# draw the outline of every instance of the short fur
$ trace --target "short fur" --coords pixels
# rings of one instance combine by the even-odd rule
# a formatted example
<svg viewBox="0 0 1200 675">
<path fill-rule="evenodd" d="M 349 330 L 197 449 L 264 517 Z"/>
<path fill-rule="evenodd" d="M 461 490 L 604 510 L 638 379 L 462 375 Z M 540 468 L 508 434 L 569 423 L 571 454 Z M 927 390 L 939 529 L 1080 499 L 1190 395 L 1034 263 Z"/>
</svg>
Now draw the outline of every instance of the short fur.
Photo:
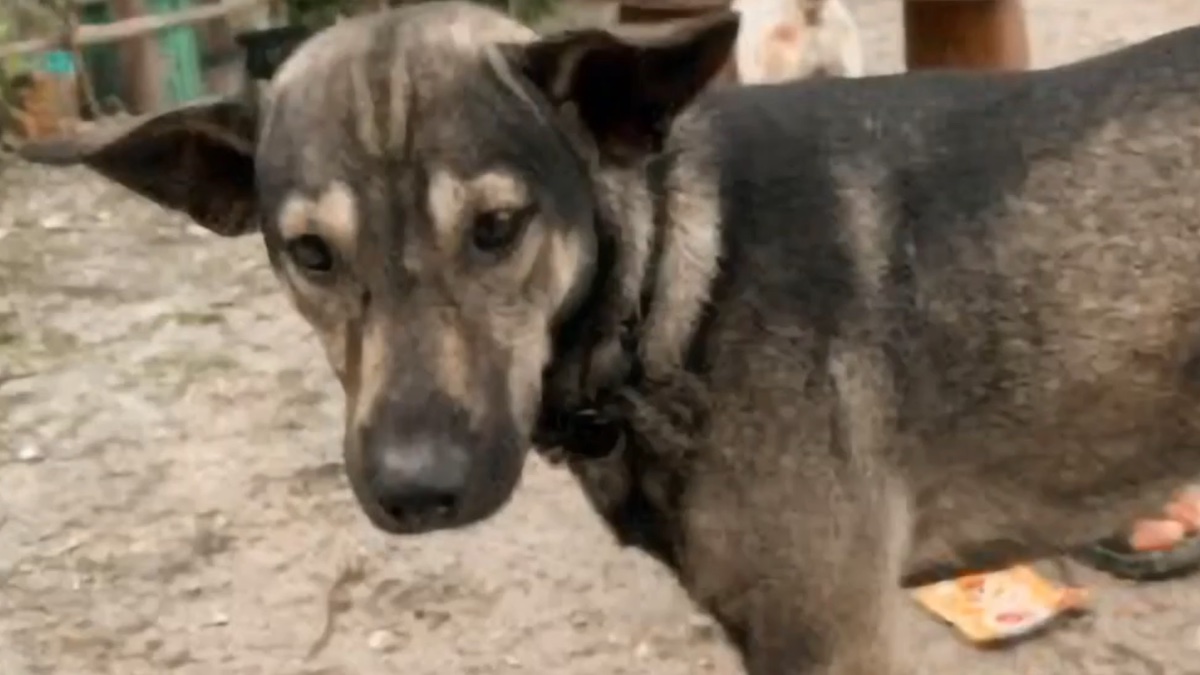
<svg viewBox="0 0 1200 675">
<path fill-rule="evenodd" d="M 895 675 L 907 671 L 892 642 L 898 581 L 942 562 L 975 567 L 1052 554 L 1091 540 L 1158 503 L 1179 482 L 1200 472 L 1200 113 L 1200 29 L 1185 30 L 1072 65 L 1021 74 L 936 73 L 700 91 L 729 55 L 738 22 L 730 13 L 684 24 L 665 36 L 632 36 L 593 30 L 539 39 L 500 14 L 460 3 L 435 3 L 341 23 L 308 42 L 277 77 L 260 112 L 231 103 L 188 107 L 143 122 L 120 137 L 79 147 L 72 157 L 225 235 L 262 229 L 270 258 L 299 307 L 321 335 L 347 394 L 346 466 L 364 509 L 381 528 L 409 533 L 473 523 L 495 512 L 512 493 L 530 437 L 564 443 L 567 464 L 618 537 L 657 556 L 726 628 L 752 675 Z M 512 213 L 533 213 L 510 248 L 484 256 L 477 242 Z M 328 273 L 303 272 L 321 250 L 300 247 L 322 237 L 337 262 Z M 70 160 L 61 144 L 26 151 L 34 160 Z"/>
</svg>

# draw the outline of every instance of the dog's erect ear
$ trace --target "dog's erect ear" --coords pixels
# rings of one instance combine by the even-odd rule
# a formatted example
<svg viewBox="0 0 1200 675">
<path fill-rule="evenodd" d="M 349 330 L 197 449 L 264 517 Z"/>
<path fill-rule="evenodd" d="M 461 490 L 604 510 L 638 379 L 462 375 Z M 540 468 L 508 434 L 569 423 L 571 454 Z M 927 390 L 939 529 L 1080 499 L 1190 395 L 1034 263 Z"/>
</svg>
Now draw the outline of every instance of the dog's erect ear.
<svg viewBox="0 0 1200 675">
<path fill-rule="evenodd" d="M 520 71 L 555 105 L 573 104 L 581 120 L 596 140 L 601 151 L 611 158 L 628 159 L 657 151 L 676 115 L 696 97 L 725 66 L 731 56 L 739 26 L 739 14 L 725 10 L 690 20 L 663 24 L 653 28 L 627 27 L 610 31 L 596 29 L 571 31 L 549 36 L 510 51 Z"/>
<path fill-rule="evenodd" d="M 254 156 L 257 114 L 251 105 L 238 101 L 226 100 L 184 106 L 167 112 L 136 119 L 117 128 L 82 134 L 77 138 L 29 142 L 18 148 L 18 154 L 30 162 L 62 166 L 81 164 L 167 208 L 186 213 L 199 224 L 223 237 L 239 235 L 255 230 L 257 219 Z"/>
</svg>

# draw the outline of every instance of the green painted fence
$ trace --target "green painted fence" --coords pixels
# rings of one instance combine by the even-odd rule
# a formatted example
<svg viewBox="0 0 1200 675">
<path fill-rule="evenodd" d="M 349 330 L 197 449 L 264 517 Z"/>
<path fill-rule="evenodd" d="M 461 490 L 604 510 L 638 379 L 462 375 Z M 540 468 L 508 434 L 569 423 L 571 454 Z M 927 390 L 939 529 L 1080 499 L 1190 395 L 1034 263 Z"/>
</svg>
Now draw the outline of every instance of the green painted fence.
<svg viewBox="0 0 1200 675">
<path fill-rule="evenodd" d="M 161 47 L 166 53 L 170 66 L 167 71 L 168 103 L 179 104 L 194 100 L 204 95 L 205 89 L 199 51 L 199 41 L 196 30 L 190 26 L 178 26 L 160 31 L 159 40 Z M 155 14 L 167 13 L 190 8 L 194 0 L 150 0 L 148 5 Z"/>
<path fill-rule="evenodd" d="M 199 37 L 192 26 L 176 26 L 159 32 L 157 40 L 166 57 L 168 67 L 165 74 L 168 104 L 181 104 L 198 98 L 206 94 L 200 55 Z M 102 103 L 113 98 L 121 98 L 122 84 L 121 61 L 117 44 L 103 44 L 83 47 L 83 57 L 98 100 Z M 107 24 L 114 20 L 107 2 L 88 3 L 82 8 L 81 22 L 91 24 Z M 193 0 L 147 0 L 148 11 L 158 14 L 186 9 L 193 5 Z"/>
<path fill-rule="evenodd" d="M 115 44 L 96 44 L 84 46 L 81 50 L 84 65 L 91 80 L 97 100 L 102 105 L 107 101 L 121 98 L 121 67 L 119 51 Z M 90 24 L 106 24 L 113 21 L 112 12 L 106 1 L 86 4 L 81 8 L 80 17 L 81 23 Z"/>
</svg>

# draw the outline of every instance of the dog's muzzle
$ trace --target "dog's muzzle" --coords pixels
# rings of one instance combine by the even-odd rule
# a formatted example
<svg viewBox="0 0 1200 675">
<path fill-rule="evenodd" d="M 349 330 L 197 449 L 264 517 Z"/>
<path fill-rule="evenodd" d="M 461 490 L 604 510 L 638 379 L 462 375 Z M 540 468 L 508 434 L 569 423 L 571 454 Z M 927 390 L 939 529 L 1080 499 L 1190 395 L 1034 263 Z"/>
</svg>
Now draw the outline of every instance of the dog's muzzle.
<svg viewBox="0 0 1200 675">
<path fill-rule="evenodd" d="M 415 533 L 451 527 L 458 523 L 469 488 L 469 450 L 447 438 L 402 440 L 391 438 L 379 438 L 385 434 L 367 433 L 362 440 L 361 495 L 368 514 L 376 525 L 389 532 Z"/>
</svg>

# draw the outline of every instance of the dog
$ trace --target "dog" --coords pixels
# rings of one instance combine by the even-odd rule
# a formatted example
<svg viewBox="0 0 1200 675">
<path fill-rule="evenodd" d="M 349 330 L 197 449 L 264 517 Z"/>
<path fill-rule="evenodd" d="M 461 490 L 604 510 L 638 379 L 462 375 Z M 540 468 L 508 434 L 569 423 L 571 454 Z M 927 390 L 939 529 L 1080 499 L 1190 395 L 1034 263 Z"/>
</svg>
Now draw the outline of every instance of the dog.
<svg viewBox="0 0 1200 675">
<path fill-rule="evenodd" d="M 1188 29 L 1070 65 L 1024 73 L 940 72 L 725 88 L 705 87 L 734 49 L 740 18 L 731 10 L 655 29 L 592 29 L 540 36 L 499 12 L 460 2 L 433 2 L 342 22 L 305 41 L 274 75 L 259 105 L 225 100 L 173 109 L 101 139 L 27 147 L 27 158 L 51 164 L 81 163 L 225 237 L 258 233 L 287 294 L 321 339 L 345 395 L 344 467 L 365 515 L 386 532 L 409 535 L 478 523 L 500 510 L 517 487 L 528 446 L 554 447 L 619 540 L 657 557 L 723 626 L 751 675 L 897 675 L 908 672 L 894 612 L 902 580 L 944 561 L 974 568 L 1067 551 L 1156 506 L 1186 476 L 1200 475 L 1200 114 L 1200 29 Z"/>
<path fill-rule="evenodd" d="M 741 16 L 741 25 L 734 52 L 739 81 L 744 84 L 774 83 L 817 76 L 859 77 L 865 74 L 863 50 L 860 30 L 851 12 L 842 0 L 734 0 L 732 6 Z"/>
</svg>

